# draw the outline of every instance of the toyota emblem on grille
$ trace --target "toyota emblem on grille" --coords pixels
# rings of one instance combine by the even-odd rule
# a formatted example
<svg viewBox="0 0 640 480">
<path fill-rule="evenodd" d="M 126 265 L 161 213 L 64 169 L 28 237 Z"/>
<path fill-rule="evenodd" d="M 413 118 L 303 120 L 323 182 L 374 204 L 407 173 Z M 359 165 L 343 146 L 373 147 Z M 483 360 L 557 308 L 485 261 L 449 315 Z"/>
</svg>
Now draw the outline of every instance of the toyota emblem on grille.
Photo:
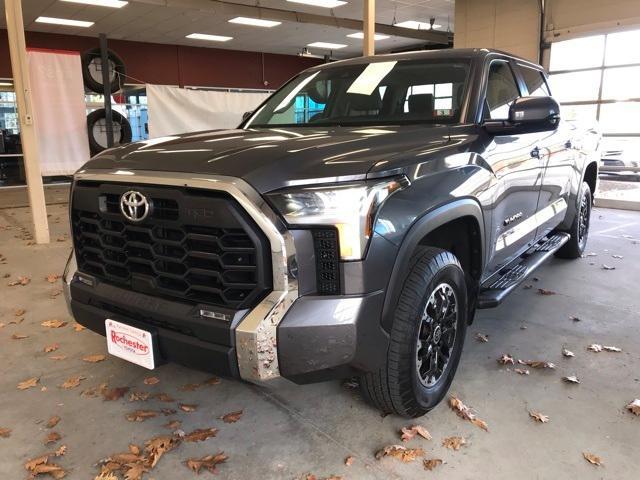
<svg viewBox="0 0 640 480">
<path fill-rule="evenodd" d="M 150 209 L 150 202 L 144 195 L 137 191 L 128 191 L 121 195 L 120 202 L 120 209 L 125 218 L 132 222 L 139 222 L 145 219 L 149 215 Z"/>
</svg>

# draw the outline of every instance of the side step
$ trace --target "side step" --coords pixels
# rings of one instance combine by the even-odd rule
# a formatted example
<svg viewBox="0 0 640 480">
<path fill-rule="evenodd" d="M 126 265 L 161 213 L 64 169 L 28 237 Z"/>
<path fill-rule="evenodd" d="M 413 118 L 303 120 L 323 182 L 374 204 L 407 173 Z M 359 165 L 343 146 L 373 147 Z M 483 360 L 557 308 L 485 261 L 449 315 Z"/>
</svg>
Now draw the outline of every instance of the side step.
<svg viewBox="0 0 640 480">
<path fill-rule="evenodd" d="M 535 270 L 546 260 L 558 250 L 570 239 L 570 235 L 566 233 L 559 233 L 546 237 L 522 254 L 521 256 L 492 276 L 481 285 L 478 300 L 478 308 L 480 309 L 496 307 Z"/>
</svg>

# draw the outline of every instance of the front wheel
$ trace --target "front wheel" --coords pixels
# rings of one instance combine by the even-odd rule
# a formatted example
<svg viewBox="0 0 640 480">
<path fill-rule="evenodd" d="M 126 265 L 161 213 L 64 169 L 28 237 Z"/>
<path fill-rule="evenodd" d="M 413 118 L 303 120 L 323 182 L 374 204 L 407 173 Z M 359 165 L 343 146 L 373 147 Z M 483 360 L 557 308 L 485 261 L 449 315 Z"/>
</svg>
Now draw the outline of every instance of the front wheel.
<svg viewBox="0 0 640 480">
<path fill-rule="evenodd" d="M 573 223 L 569 231 L 571 238 L 560 248 L 556 254 L 559 258 L 574 259 L 581 257 L 585 250 L 588 237 L 592 204 L 592 193 L 588 183 L 583 182 L 579 208 Z"/>
<path fill-rule="evenodd" d="M 390 336 L 390 343 L 385 366 L 377 371 L 362 376 L 360 383 L 363 394 L 367 401 L 386 413 L 394 413 L 408 417 L 417 417 L 423 415 L 436 406 L 445 396 L 453 379 L 460 360 L 467 324 L 467 292 L 464 273 L 456 257 L 449 252 L 429 247 L 422 247 L 416 252 L 414 262 L 404 283 L 394 315 Z"/>
</svg>

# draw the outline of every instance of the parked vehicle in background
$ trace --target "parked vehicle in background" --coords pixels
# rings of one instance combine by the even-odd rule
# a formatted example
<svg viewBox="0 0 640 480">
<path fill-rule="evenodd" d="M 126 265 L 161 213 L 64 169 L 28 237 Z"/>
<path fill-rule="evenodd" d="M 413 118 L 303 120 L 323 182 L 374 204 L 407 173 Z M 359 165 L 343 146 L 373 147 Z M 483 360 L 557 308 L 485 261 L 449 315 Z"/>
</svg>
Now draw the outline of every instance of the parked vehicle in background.
<svg viewBox="0 0 640 480">
<path fill-rule="evenodd" d="M 459 366 L 466 330 L 477 308 L 495 307 L 550 255 L 576 259 L 584 252 L 598 171 L 600 134 L 564 122 L 541 67 L 506 53 L 482 49 L 415 52 L 353 59 L 314 67 L 299 74 L 248 115 L 238 129 L 178 135 L 120 146 L 97 155 L 74 175 L 70 211 L 75 249 L 65 271 L 65 294 L 77 322 L 107 337 L 109 352 L 150 369 L 168 360 L 258 383 L 282 376 L 300 384 L 359 375 L 364 398 L 383 411 L 414 417 L 426 413 L 443 399 Z"/>
<path fill-rule="evenodd" d="M 614 177 L 626 177 L 640 179 L 640 138 L 625 138 L 610 137 L 603 138 L 601 154 L 601 174 Z"/>
</svg>

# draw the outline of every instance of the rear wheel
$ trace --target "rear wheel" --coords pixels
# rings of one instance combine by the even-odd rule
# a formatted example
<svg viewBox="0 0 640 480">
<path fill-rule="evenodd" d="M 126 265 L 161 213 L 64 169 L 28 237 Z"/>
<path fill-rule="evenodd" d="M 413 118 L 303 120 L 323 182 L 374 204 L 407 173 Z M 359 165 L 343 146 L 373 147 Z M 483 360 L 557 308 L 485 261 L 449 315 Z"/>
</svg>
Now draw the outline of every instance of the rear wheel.
<svg viewBox="0 0 640 480">
<path fill-rule="evenodd" d="M 458 261 L 453 254 L 436 248 L 422 247 L 415 253 L 415 260 L 405 281 L 394 316 L 390 337 L 390 343 L 385 366 L 376 372 L 369 373 L 361 378 L 361 389 L 366 400 L 384 412 L 410 417 L 417 417 L 423 415 L 433 408 L 444 398 L 454 377 L 461 355 L 467 324 L 467 293 L 464 273 Z"/>
<path fill-rule="evenodd" d="M 559 249 L 555 256 L 562 258 L 573 259 L 581 257 L 585 250 L 588 237 L 590 222 L 590 218 L 592 206 L 592 193 L 588 183 L 583 182 L 579 208 L 573 223 L 569 231 L 571 237 L 569 241 Z"/>
</svg>

